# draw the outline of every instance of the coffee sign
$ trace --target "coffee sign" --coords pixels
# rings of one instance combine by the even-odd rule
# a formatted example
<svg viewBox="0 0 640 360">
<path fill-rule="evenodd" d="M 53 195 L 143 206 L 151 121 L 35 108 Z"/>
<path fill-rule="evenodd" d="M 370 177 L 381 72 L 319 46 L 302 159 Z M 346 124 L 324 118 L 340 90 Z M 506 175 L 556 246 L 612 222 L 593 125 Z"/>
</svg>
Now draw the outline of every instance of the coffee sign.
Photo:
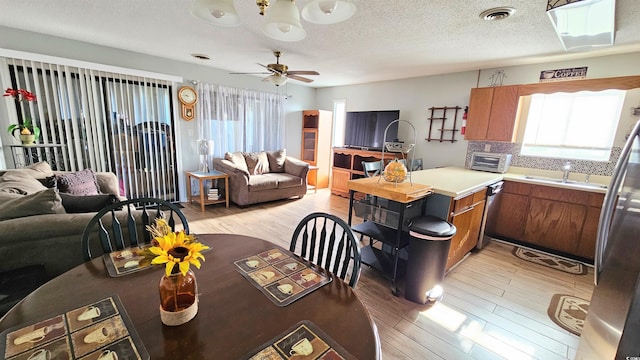
<svg viewBox="0 0 640 360">
<path fill-rule="evenodd" d="M 539 82 L 547 82 L 569 80 L 573 80 L 582 79 L 586 78 L 587 72 L 588 67 L 580 67 L 576 68 L 571 68 L 541 71 L 540 76 Z"/>
</svg>

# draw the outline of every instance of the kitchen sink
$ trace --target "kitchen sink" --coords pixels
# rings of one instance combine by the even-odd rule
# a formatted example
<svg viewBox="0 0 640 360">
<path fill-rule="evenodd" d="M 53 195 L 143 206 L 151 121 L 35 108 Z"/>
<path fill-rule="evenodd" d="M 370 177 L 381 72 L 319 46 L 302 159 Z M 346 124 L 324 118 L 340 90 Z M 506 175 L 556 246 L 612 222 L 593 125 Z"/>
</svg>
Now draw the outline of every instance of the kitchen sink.
<svg viewBox="0 0 640 360">
<path fill-rule="evenodd" d="M 528 176 L 524 176 L 525 179 L 549 183 L 554 183 L 565 184 L 578 187 L 584 188 L 607 189 L 608 185 L 601 184 L 595 183 L 590 183 L 581 181 L 569 180 L 564 181 L 563 179 L 554 178 L 537 176 Z"/>
</svg>

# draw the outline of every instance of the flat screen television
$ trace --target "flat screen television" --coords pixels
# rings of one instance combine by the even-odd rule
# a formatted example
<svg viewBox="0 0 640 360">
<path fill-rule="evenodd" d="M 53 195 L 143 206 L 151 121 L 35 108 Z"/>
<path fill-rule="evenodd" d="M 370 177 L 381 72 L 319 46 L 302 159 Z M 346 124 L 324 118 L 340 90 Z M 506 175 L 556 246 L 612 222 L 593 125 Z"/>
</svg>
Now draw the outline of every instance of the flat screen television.
<svg viewBox="0 0 640 360">
<path fill-rule="evenodd" d="M 384 111 L 367 111 L 347 112 L 345 119 L 345 136 L 344 143 L 345 147 L 375 150 L 381 150 L 383 146 L 384 141 L 393 141 L 397 139 L 398 133 L 398 122 L 394 123 L 387 131 L 386 140 L 384 137 L 385 128 L 392 122 L 399 119 L 400 110 L 386 110 Z"/>
</svg>

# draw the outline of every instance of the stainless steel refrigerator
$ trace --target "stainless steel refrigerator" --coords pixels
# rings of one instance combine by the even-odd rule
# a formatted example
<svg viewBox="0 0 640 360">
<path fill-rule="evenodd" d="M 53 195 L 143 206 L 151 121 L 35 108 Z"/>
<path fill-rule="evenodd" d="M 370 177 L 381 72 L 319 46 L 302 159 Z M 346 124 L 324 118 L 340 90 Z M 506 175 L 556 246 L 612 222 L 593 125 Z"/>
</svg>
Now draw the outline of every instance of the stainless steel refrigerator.
<svg viewBox="0 0 640 360">
<path fill-rule="evenodd" d="M 599 223 L 595 259 L 595 287 L 583 329 L 577 353 L 576 359 L 595 359 L 599 360 L 612 359 L 640 359 L 640 194 L 640 120 L 635 126 L 624 147 L 613 174 L 603 205 Z"/>
</svg>

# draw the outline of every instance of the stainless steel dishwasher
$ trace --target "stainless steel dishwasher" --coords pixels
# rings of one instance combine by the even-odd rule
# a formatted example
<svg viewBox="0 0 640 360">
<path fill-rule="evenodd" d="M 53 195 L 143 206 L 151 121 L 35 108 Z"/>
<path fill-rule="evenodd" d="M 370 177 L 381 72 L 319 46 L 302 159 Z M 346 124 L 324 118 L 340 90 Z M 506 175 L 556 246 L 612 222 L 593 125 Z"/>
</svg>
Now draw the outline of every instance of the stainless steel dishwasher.
<svg viewBox="0 0 640 360">
<path fill-rule="evenodd" d="M 489 237 L 485 235 L 485 227 L 487 219 L 494 217 L 497 210 L 495 204 L 495 203 L 503 187 L 504 181 L 499 181 L 488 186 L 487 193 L 487 197 L 485 205 L 484 215 L 482 220 L 481 229 L 480 233 L 481 235 L 476 246 L 477 249 L 481 249 L 490 241 Z"/>
</svg>

